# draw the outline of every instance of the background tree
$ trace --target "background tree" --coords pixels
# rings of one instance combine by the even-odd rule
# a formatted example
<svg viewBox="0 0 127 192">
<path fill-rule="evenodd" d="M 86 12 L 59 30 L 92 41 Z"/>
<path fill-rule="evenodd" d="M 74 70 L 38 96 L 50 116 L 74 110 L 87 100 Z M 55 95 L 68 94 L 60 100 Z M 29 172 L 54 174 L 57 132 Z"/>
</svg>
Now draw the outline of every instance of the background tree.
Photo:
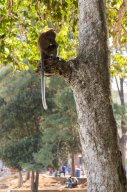
<svg viewBox="0 0 127 192">
<path fill-rule="evenodd" d="M 36 158 L 38 162 L 45 162 L 45 166 L 51 165 L 51 164 L 56 168 L 61 164 L 66 162 L 67 160 L 68 154 L 71 154 L 73 164 L 72 165 L 72 172 L 73 176 L 75 175 L 74 154 L 78 152 L 81 152 L 81 149 L 79 137 L 78 126 L 76 121 L 77 117 L 75 105 L 72 92 L 62 79 L 58 78 L 51 78 L 51 80 L 49 84 L 50 90 L 49 88 L 50 96 L 51 94 L 55 105 L 53 107 L 52 113 L 47 115 L 45 119 L 42 116 L 42 120 L 40 124 L 40 125 L 42 132 L 42 141 L 43 145 L 38 154 L 36 154 Z"/>
<path fill-rule="evenodd" d="M 125 1 L 114 0 L 112 1 L 107 1 L 107 12 L 109 28 L 110 41 L 111 59 L 111 65 L 110 67 L 112 76 L 115 77 L 117 87 L 120 101 L 121 105 L 121 126 L 122 134 L 121 139 L 119 136 L 119 143 L 120 149 L 122 153 L 123 165 L 125 168 L 125 151 L 127 139 L 126 136 L 127 129 L 126 120 L 125 115 L 126 117 L 126 108 L 125 110 L 126 105 L 125 96 L 125 92 L 124 87 L 127 75 L 127 69 L 126 65 L 127 61 L 127 51 L 126 47 L 127 43 L 127 38 L 126 34 L 127 26 L 126 20 L 127 16 L 127 2 Z"/>
<path fill-rule="evenodd" d="M 29 170 L 32 170 L 31 187 L 32 192 L 38 191 L 38 183 L 39 179 L 38 164 L 32 160 L 34 160 L 33 153 L 37 152 L 38 148 L 37 145 L 39 141 L 39 137 L 35 137 L 37 134 L 40 135 L 39 126 L 39 120 L 42 114 L 41 98 L 40 90 L 39 85 L 39 80 L 36 76 L 31 70 L 29 71 L 15 72 L 12 70 L 5 67 L 0 75 L 1 77 L 1 106 L 0 111 L 1 109 L 0 118 L 1 122 L 0 129 L 0 136 L 4 142 L 3 141 L 1 155 L 0 154 L 1 159 L 5 162 L 5 164 L 19 171 L 19 188 L 22 184 L 22 178 L 21 171 L 24 163 L 32 164 Z M 6 78 L 2 78 L 3 74 L 6 74 Z M 34 172 L 36 172 L 36 179 L 34 179 Z M 3 101 L 2 96 L 3 96 L 6 102 Z M 38 107 L 40 105 L 40 110 Z M 6 87 L 3 86 L 6 84 Z"/>
<path fill-rule="evenodd" d="M 12 140 L 20 138 L 22 138 L 29 135 L 29 136 L 39 131 L 39 117 L 41 117 L 43 110 L 42 106 L 40 105 L 41 101 L 41 97 L 39 84 L 39 80 L 33 72 L 28 71 L 24 71 L 20 73 L 16 72 L 14 73 L 11 69 L 10 72 L 7 76 L 1 83 L 1 96 L 5 98 L 3 99 L 7 102 L 6 103 L 0 114 L 1 123 L 0 128 L 1 136 L 5 135 L 11 139 Z M 40 108 L 37 107 L 40 106 Z M 6 88 L 5 86 L 6 83 Z"/>
<path fill-rule="evenodd" d="M 15 72 L 7 67 L 3 69 L 0 75 L 1 79 L 1 95 L 5 98 L 6 102 L 5 103 L 1 96 L 1 130 L 1 137 L 4 141 L 3 149 L 1 154 L 1 158 L 8 166 L 18 170 L 20 177 L 20 183 L 19 185 L 20 187 L 22 182 L 21 177 L 21 171 L 24 166 L 30 171 L 32 169 L 31 180 L 31 191 L 38 191 L 38 185 L 40 164 L 46 167 L 48 165 L 53 163 L 56 168 L 58 165 L 58 160 L 66 160 L 68 153 L 73 152 L 73 154 L 79 150 L 80 143 L 79 139 L 78 128 L 76 121 L 76 112 L 75 105 L 73 97 L 72 92 L 60 78 L 50 78 L 48 84 L 47 90 L 48 92 L 47 97 L 48 105 L 50 109 L 47 113 L 42 112 L 42 107 L 40 104 L 40 92 L 38 79 L 34 73 L 30 69 L 29 71 Z M 34 142 L 33 138 L 35 134 L 43 135 L 40 144 L 40 149 L 36 151 L 34 147 L 33 149 Z M 41 127 L 40 125 L 40 118 L 42 118 Z M 6 78 L 1 78 L 6 74 Z M 40 110 L 38 109 L 38 105 L 40 105 Z M 4 87 L 5 83 L 8 86 Z M 13 92 L 11 95 L 11 89 Z M 40 126 L 41 128 L 41 134 L 40 131 Z M 6 83 L 10 80 L 8 84 Z M 35 139 L 35 143 L 37 142 Z"/>
<path fill-rule="evenodd" d="M 15 169 L 19 172 L 19 178 L 18 187 L 21 187 L 23 182 L 22 175 L 21 171 L 22 171 L 24 165 L 29 167 L 30 170 L 32 170 L 32 174 L 31 183 L 32 183 L 31 188 L 31 192 L 37 192 L 38 190 L 39 175 L 38 168 L 39 166 L 39 169 L 43 167 L 42 163 L 38 165 L 37 162 L 35 162 L 34 158 L 33 153 L 37 152 L 40 148 L 40 135 L 39 133 L 30 137 L 26 137 L 22 139 L 18 140 L 14 142 L 14 141 L 9 142 L 1 149 L 0 153 L 0 157 L 8 167 Z M 33 180 L 34 172 L 36 169 L 36 179 L 35 181 Z"/>
<path fill-rule="evenodd" d="M 21 170 L 22 172 L 22 168 L 20 164 L 22 153 L 22 151 L 17 150 L 17 146 L 15 142 L 13 143 L 4 145 L 4 149 L 3 147 L 0 152 L 0 157 L 4 162 L 7 166 L 18 171 L 19 175 L 18 183 L 18 187 L 21 187 L 23 183 L 22 175 Z"/>
</svg>

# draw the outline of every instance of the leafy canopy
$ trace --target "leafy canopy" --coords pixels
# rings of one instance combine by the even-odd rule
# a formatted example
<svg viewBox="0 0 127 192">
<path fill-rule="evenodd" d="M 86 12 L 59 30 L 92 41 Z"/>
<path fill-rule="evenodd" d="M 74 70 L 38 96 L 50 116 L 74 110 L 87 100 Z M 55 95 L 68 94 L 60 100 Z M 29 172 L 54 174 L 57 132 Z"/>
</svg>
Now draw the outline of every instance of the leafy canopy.
<svg viewBox="0 0 127 192">
<path fill-rule="evenodd" d="M 12 64 L 16 68 L 24 69 L 28 69 L 29 65 L 35 66 L 39 59 L 39 52 L 37 46 L 37 42 L 38 34 L 50 28 L 54 28 L 58 34 L 57 36 L 57 40 L 59 44 L 59 55 L 65 59 L 71 58 L 76 55 L 77 45 L 77 23 L 78 19 L 77 8 L 77 0 L 61 0 L 63 1 L 55 0 L 57 1 L 47 0 L 42 1 L 28 0 L 23 1 L 19 0 L 9 1 L 2 0 L 0 4 L 0 41 L 1 45 L 0 50 L 0 64 Z"/>
</svg>

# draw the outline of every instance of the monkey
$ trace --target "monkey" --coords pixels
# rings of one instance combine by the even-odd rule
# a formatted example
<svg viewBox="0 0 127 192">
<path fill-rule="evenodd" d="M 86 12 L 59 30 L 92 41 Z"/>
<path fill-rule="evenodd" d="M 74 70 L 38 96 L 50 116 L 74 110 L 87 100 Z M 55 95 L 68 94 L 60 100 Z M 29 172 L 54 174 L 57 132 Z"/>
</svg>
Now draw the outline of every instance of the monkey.
<svg viewBox="0 0 127 192">
<path fill-rule="evenodd" d="M 41 60 L 41 73 L 42 71 L 41 80 L 41 86 L 42 102 L 43 106 L 45 110 L 47 110 L 47 106 L 45 96 L 45 87 L 44 70 L 44 66 L 47 59 L 52 58 L 57 58 L 57 51 L 58 45 L 55 39 L 56 38 L 56 34 L 54 30 L 52 29 L 49 30 L 45 32 L 41 33 L 38 39 L 38 45 L 40 50 Z"/>
</svg>

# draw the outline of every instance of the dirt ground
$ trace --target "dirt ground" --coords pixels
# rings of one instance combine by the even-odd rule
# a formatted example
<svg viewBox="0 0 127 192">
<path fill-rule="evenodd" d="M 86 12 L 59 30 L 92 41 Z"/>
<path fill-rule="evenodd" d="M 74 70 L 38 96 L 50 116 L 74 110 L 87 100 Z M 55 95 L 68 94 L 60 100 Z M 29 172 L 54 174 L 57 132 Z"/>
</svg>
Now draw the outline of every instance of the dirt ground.
<svg viewBox="0 0 127 192">
<path fill-rule="evenodd" d="M 57 177 L 48 176 L 47 174 L 40 174 L 39 181 L 39 189 L 60 189 L 60 190 L 65 188 L 64 183 L 64 181 L 67 179 L 63 177 L 57 178 L 59 177 L 55 178 Z M 5 192 L 11 189 L 18 189 L 17 184 L 18 186 L 18 174 L 13 174 L 13 175 L 2 178 L 0 178 L 0 192 Z M 86 189 L 86 179 L 79 179 L 79 186 L 78 184 L 77 188 L 82 188 Z M 19 189 L 30 189 L 30 180 L 26 180 L 28 181 L 23 181 L 23 186 Z M 23 180 L 25 180 L 25 174 L 23 174 Z"/>
</svg>

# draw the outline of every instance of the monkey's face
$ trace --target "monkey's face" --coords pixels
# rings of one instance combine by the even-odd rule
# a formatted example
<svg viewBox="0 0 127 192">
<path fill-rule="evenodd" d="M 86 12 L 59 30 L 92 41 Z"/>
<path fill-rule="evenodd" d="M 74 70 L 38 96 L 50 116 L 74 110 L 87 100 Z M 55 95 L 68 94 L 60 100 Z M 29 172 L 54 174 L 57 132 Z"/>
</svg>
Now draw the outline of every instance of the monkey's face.
<svg viewBox="0 0 127 192">
<path fill-rule="evenodd" d="M 55 42 L 55 44 L 50 43 L 47 49 L 46 50 L 48 56 L 56 57 L 57 53 L 58 44 Z"/>
<path fill-rule="evenodd" d="M 47 45 L 48 45 L 45 49 L 44 51 L 46 55 L 53 57 L 56 57 L 57 53 L 58 44 L 57 43 L 55 40 L 54 36 L 52 36 L 47 39 L 48 40 Z"/>
<path fill-rule="evenodd" d="M 50 29 L 52 30 L 46 31 L 48 32 L 43 33 L 39 36 L 38 43 L 39 46 L 42 53 L 48 56 L 55 57 L 56 57 L 57 53 L 58 44 L 57 43 L 55 40 L 56 34 L 54 31 L 55 30 Z"/>
</svg>

